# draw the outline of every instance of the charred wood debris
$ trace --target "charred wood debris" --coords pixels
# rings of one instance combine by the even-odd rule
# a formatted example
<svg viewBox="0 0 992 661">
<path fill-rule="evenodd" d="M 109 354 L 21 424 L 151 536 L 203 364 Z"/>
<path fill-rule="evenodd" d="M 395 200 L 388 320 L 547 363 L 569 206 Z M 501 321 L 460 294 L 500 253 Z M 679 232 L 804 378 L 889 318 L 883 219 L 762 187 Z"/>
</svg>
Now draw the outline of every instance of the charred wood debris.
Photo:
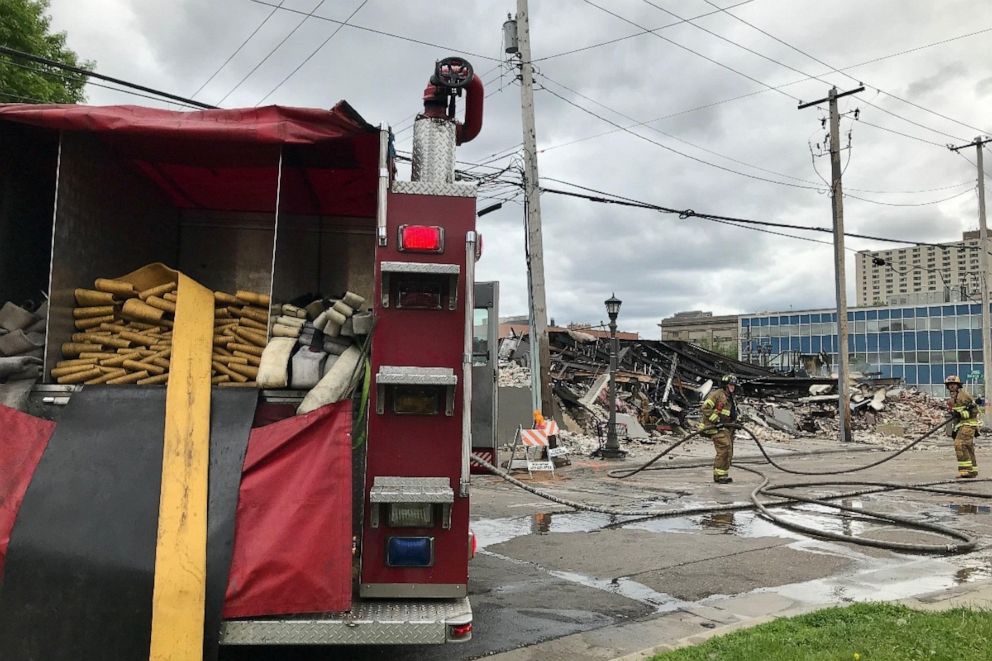
<svg viewBox="0 0 992 661">
<path fill-rule="evenodd" d="M 836 377 L 812 376 L 802 373 L 780 373 L 708 350 L 687 341 L 618 340 L 619 348 L 616 374 L 618 423 L 618 434 L 624 439 L 652 445 L 668 434 L 682 435 L 698 429 L 700 403 L 713 388 L 719 388 L 722 375 L 735 374 L 739 380 L 737 398 L 741 421 L 769 441 L 791 438 L 836 436 L 838 412 Z M 579 331 L 549 331 L 552 360 L 551 377 L 564 428 L 573 434 L 597 437 L 601 442 L 608 416 L 607 402 L 610 341 Z M 900 384 L 900 380 L 854 373 L 851 379 L 852 426 L 858 440 L 872 442 L 881 437 L 906 437 L 932 427 L 944 417 L 944 401 Z M 526 336 L 504 338 L 500 346 L 500 387 L 526 387 L 530 385 L 529 350 Z"/>
</svg>

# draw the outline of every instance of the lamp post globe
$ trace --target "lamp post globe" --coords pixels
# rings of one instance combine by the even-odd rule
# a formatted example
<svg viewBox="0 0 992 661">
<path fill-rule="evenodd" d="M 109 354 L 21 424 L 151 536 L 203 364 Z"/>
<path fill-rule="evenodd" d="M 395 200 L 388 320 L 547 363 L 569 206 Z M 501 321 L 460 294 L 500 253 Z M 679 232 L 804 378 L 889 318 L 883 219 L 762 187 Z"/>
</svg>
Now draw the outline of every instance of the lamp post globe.
<svg viewBox="0 0 992 661">
<path fill-rule="evenodd" d="M 622 301 L 616 297 L 614 292 L 611 297 L 604 302 L 607 310 L 608 315 L 611 321 L 611 324 L 615 322 L 619 313 Z"/>
</svg>

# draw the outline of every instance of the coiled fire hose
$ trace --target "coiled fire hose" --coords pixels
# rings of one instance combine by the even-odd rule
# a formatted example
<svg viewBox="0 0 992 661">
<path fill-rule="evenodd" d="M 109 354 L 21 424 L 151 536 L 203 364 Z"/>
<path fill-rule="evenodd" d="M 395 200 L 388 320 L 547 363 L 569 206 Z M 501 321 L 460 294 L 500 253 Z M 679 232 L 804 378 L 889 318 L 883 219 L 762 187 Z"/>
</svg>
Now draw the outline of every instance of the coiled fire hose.
<svg viewBox="0 0 992 661">
<path fill-rule="evenodd" d="M 910 553 L 956 554 L 972 550 L 978 542 L 967 533 L 942 525 L 840 504 L 832 501 L 888 491 L 909 490 L 986 499 L 992 499 L 992 494 L 953 489 L 941 486 L 957 482 L 953 480 L 916 483 L 835 480 L 773 484 L 768 476 L 754 468 L 735 462 L 736 467 L 762 477 L 762 482 L 750 493 L 750 502 L 660 510 L 624 509 L 582 503 L 563 498 L 524 483 L 474 453 L 471 460 L 512 484 L 542 498 L 574 509 L 641 519 L 681 517 L 731 511 L 756 510 L 760 516 L 781 527 L 814 537 Z M 942 536 L 954 541 L 945 544 L 909 543 L 850 536 L 801 525 L 772 513 L 770 509 L 797 504 L 811 504 L 891 523 L 898 526 Z M 771 458 L 761 443 L 749 429 L 738 424 L 716 426 L 742 430 L 757 446 L 766 462 L 782 472 L 799 475 L 814 476 L 839 475 L 866 470 L 895 459 L 944 427 L 946 420 L 908 444 L 878 460 L 864 465 L 830 471 L 804 471 L 785 467 Z M 710 462 L 673 466 L 652 466 L 659 460 L 690 440 L 701 435 L 701 430 L 690 434 L 670 445 L 641 466 L 611 470 L 609 476 L 620 480 L 647 470 L 673 470 L 709 466 Z M 792 490 L 801 488 L 838 487 L 861 487 L 854 490 L 814 498 L 795 494 Z M 767 496 L 778 500 L 761 501 L 760 496 Z M 987 483 L 991 479 L 969 481 Z"/>
</svg>

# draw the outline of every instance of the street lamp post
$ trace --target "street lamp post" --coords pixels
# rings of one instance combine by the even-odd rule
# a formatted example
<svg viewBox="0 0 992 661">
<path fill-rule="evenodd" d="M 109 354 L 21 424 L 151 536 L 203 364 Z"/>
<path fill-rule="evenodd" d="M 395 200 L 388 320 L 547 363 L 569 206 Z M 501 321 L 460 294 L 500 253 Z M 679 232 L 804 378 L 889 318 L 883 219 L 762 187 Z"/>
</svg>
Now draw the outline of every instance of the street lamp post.
<svg viewBox="0 0 992 661">
<path fill-rule="evenodd" d="M 605 303 L 610 321 L 609 325 L 610 333 L 609 393 L 609 417 L 606 444 L 601 453 L 602 457 L 608 459 L 619 459 L 626 457 L 626 451 L 620 449 L 616 431 L 616 390 L 615 373 L 617 368 L 618 352 L 618 343 L 616 335 L 617 327 L 616 321 L 622 301 L 613 294 Z"/>
</svg>

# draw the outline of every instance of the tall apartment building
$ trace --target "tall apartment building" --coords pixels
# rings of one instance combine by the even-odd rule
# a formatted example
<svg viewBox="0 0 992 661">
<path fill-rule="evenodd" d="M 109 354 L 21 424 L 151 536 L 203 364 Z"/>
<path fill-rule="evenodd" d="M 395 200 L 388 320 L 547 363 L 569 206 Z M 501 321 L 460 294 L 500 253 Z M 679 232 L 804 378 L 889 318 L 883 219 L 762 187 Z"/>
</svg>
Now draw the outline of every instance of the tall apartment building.
<svg viewBox="0 0 992 661">
<path fill-rule="evenodd" d="M 966 300 L 972 293 L 980 292 L 979 234 L 978 230 L 964 232 L 961 241 L 936 245 L 874 251 L 858 251 L 856 258 L 857 306 L 952 302 Z M 883 265 L 875 264 L 876 259 L 885 260 Z M 920 294 L 932 294 L 922 299 Z"/>
</svg>

